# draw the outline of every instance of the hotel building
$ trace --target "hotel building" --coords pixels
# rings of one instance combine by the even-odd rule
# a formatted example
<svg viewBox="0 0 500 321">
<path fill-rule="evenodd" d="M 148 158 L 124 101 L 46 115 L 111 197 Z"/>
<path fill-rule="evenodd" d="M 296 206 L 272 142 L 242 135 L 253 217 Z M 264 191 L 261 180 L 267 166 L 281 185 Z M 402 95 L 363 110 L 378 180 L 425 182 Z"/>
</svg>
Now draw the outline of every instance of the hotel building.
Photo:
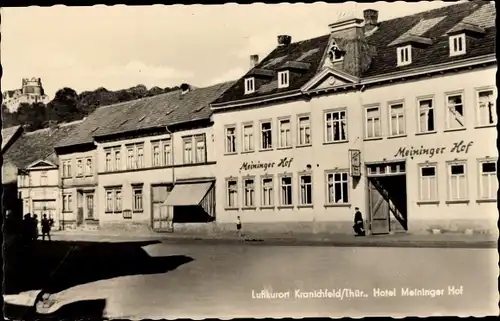
<svg viewBox="0 0 500 321">
<path fill-rule="evenodd" d="M 378 21 L 378 11 L 365 9 L 362 20 L 354 18 L 330 24 L 330 34 L 294 43 L 289 35 L 278 36 L 278 46 L 260 62 L 256 55 L 251 56 L 252 69 L 212 103 L 217 159 L 217 222 L 220 227 L 232 228 L 238 215 L 246 229 L 258 231 L 352 233 L 354 208 L 359 206 L 371 235 L 399 232 L 423 233 L 436 231 L 497 232 L 497 165 L 496 130 L 497 122 L 496 101 L 495 6 L 488 2 L 466 2 L 387 21 Z"/>
<path fill-rule="evenodd" d="M 77 201 L 75 205 L 72 201 L 65 209 L 68 217 L 80 217 L 77 226 L 89 222 L 100 228 L 125 230 L 152 229 L 156 231 L 170 231 L 205 225 L 215 220 L 215 161 L 212 113 L 209 104 L 227 89 L 233 83 L 223 83 L 204 88 L 192 88 L 184 83 L 179 90 L 155 96 L 108 106 L 102 106 L 89 115 L 75 131 L 69 135 L 68 139 L 57 146 L 60 162 L 67 165 L 61 171 L 64 197 Z M 85 170 L 89 159 L 92 166 Z"/>
</svg>

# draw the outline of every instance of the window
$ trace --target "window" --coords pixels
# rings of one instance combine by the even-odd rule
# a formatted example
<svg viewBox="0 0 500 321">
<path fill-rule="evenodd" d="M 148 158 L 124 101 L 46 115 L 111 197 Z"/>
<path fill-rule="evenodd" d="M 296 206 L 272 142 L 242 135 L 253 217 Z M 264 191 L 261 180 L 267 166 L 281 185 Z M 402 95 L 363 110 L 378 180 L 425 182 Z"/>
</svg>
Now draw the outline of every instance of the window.
<svg viewBox="0 0 500 321">
<path fill-rule="evenodd" d="M 467 191 L 468 193 L 467 186 L 466 167 L 465 163 L 459 164 L 453 163 L 455 164 L 448 164 L 449 186 L 449 199 L 452 201 L 461 200 L 465 200 L 468 198 Z"/>
<path fill-rule="evenodd" d="M 92 174 L 92 158 L 88 158 L 86 159 L 85 174 L 88 176 L 92 176 L 93 172 Z"/>
<path fill-rule="evenodd" d="M 254 178 L 245 178 L 243 182 L 244 182 L 244 206 L 247 207 L 251 207 L 255 206 L 255 189 Z"/>
<path fill-rule="evenodd" d="M 188 164 L 193 163 L 193 159 L 192 154 L 193 153 L 192 146 L 192 137 L 184 137 L 183 140 L 183 162 L 184 164 Z"/>
<path fill-rule="evenodd" d="M 325 142 L 331 142 L 346 141 L 347 139 L 346 111 L 345 110 L 341 111 L 334 111 L 325 113 Z"/>
<path fill-rule="evenodd" d="M 205 135 L 203 134 L 201 135 L 197 135 L 195 136 L 196 150 L 196 163 L 202 163 L 206 162 L 205 140 Z"/>
<path fill-rule="evenodd" d="M 498 182 L 497 177 L 497 161 L 481 161 L 479 165 L 480 165 L 480 199 L 486 199 L 493 200 L 497 199 Z"/>
<path fill-rule="evenodd" d="M 118 146 L 118 148 L 114 150 L 114 169 L 116 170 L 120 170 L 122 169 L 121 160 L 121 153 Z"/>
<path fill-rule="evenodd" d="M 253 77 L 251 78 L 246 78 L 245 81 L 245 94 L 249 94 L 254 92 L 255 90 L 255 81 Z"/>
<path fill-rule="evenodd" d="M 164 140 L 160 143 L 162 143 L 163 150 L 162 161 L 164 166 L 170 165 L 173 163 L 172 160 L 171 141 L 172 140 Z"/>
<path fill-rule="evenodd" d="M 42 171 L 40 174 L 40 185 L 43 186 L 47 186 L 48 184 L 48 176 L 47 171 Z"/>
<path fill-rule="evenodd" d="M 109 188 L 107 189 L 106 190 L 106 207 L 105 211 L 109 213 L 121 213 L 122 209 L 122 193 L 121 188 Z M 135 199 L 134 197 L 134 201 L 135 203 Z"/>
<path fill-rule="evenodd" d="M 334 173 L 327 173 L 327 198 L 328 204 L 349 204 L 348 189 L 348 172 L 336 172 Z"/>
<path fill-rule="evenodd" d="M 311 144 L 311 130 L 310 117 L 308 116 L 300 116 L 298 119 L 298 141 L 300 146 L 309 145 Z"/>
<path fill-rule="evenodd" d="M 261 202 L 262 206 L 273 206 L 274 204 L 274 199 L 273 178 L 271 177 L 263 177 L 262 180 L 262 197 Z"/>
<path fill-rule="evenodd" d="M 478 124 L 480 126 L 492 125 L 497 123 L 496 102 L 495 92 L 491 89 L 488 90 L 484 90 L 478 91 Z"/>
<path fill-rule="evenodd" d="M 399 66 L 403 66 L 411 64 L 412 60 L 412 49 L 411 45 L 406 46 L 397 48 L 397 65 Z"/>
<path fill-rule="evenodd" d="M 424 165 L 420 167 L 420 180 L 419 197 L 420 201 L 434 201 L 438 200 L 437 177 L 437 169 L 435 165 Z"/>
<path fill-rule="evenodd" d="M 152 166 L 155 167 L 161 166 L 161 161 L 160 148 L 159 143 L 154 143 L 154 145 L 152 145 Z"/>
<path fill-rule="evenodd" d="M 313 201 L 312 200 L 312 176 L 309 174 L 303 174 L 305 175 L 300 175 L 299 179 L 300 183 L 300 204 L 303 205 L 312 205 Z"/>
<path fill-rule="evenodd" d="M 332 43 L 332 45 L 328 53 L 328 56 L 331 62 L 338 62 L 343 60 L 343 51 L 335 44 L 337 43 Z"/>
<path fill-rule="evenodd" d="M 135 162 L 134 147 L 132 146 L 127 146 L 127 169 L 134 169 L 135 167 Z"/>
<path fill-rule="evenodd" d="M 254 151 L 254 131 L 253 124 L 247 124 L 243 125 L 243 151 L 245 152 L 249 152 Z"/>
<path fill-rule="evenodd" d="M 293 204 L 292 201 L 292 177 L 290 176 L 284 176 L 280 178 L 280 187 L 281 191 L 280 204 L 283 206 L 289 206 Z"/>
<path fill-rule="evenodd" d="M 446 128 L 449 129 L 464 128 L 465 126 L 464 110 L 463 99 L 463 94 L 455 94 L 451 95 L 446 95 L 446 102 L 447 106 L 446 111 Z"/>
<path fill-rule="evenodd" d="M 419 132 L 422 133 L 435 131 L 435 120 L 433 104 L 433 99 L 421 99 L 418 101 L 419 113 Z"/>
<path fill-rule="evenodd" d="M 263 150 L 272 149 L 272 124 L 270 121 L 266 121 L 261 123 L 261 149 Z"/>
<path fill-rule="evenodd" d="M 236 127 L 228 127 L 225 129 L 226 143 L 225 152 L 228 153 L 236 153 Z"/>
<path fill-rule="evenodd" d="M 144 159 L 144 146 L 142 145 L 138 145 L 137 147 L 136 145 L 137 155 L 137 161 L 136 168 L 143 168 L 145 164 Z"/>
<path fill-rule="evenodd" d="M 466 53 L 466 41 L 465 34 L 459 34 L 461 35 L 457 35 L 451 36 L 449 38 L 449 42 L 450 56 L 454 56 L 464 54 Z"/>
<path fill-rule="evenodd" d="M 62 176 L 63 178 L 67 178 L 72 176 L 71 167 L 71 160 L 64 160 L 62 163 L 62 167 L 63 171 Z"/>
<path fill-rule="evenodd" d="M 289 87 L 289 71 L 282 71 L 278 72 L 278 88 L 284 88 Z"/>
<path fill-rule="evenodd" d="M 291 137 L 291 123 L 290 119 L 283 119 L 279 120 L 279 147 L 283 148 L 292 146 Z"/>
<path fill-rule="evenodd" d="M 227 195 L 226 200 L 227 198 L 227 204 L 226 204 L 228 208 L 234 208 L 238 207 L 238 182 L 235 178 L 234 180 L 227 180 Z"/>
<path fill-rule="evenodd" d="M 142 211 L 143 209 L 143 194 L 142 187 L 133 187 L 133 211 Z"/>
<path fill-rule="evenodd" d="M 71 212 L 72 210 L 72 195 L 70 194 L 63 194 L 63 212 Z"/>
<path fill-rule="evenodd" d="M 405 119 L 404 104 L 402 103 L 398 103 L 394 104 L 391 104 L 389 107 L 390 117 L 390 121 L 389 125 L 390 129 L 390 135 L 392 136 L 401 135 L 405 134 Z"/>
<path fill-rule="evenodd" d="M 78 177 L 83 176 L 83 160 L 81 159 L 77 159 L 77 175 Z"/>
<path fill-rule="evenodd" d="M 380 108 L 378 107 L 367 107 L 369 108 L 365 108 L 365 137 L 368 138 L 381 137 L 381 129 Z"/>
</svg>

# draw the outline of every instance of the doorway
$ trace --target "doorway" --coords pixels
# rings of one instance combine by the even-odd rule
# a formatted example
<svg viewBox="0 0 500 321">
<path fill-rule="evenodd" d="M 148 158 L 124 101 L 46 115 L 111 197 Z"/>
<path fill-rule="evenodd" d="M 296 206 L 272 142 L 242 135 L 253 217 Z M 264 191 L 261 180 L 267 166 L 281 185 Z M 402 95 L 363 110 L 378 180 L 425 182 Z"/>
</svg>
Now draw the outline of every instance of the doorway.
<svg viewBox="0 0 500 321">
<path fill-rule="evenodd" d="M 161 232 L 169 232 L 173 231 L 173 212 L 172 207 L 164 204 L 169 195 L 173 188 L 172 184 L 167 184 L 163 185 L 155 185 L 151 186 L 152 211 L 151 212 L 151 224 L 154 231 Z"/>
<path fill-rule="evenodd" d="M 367 165 L 368 187 L 369 228 L 372 235 L 383 234 L 387 234 L 397 232 L 406 232 L 408 228 L 407 211 L 406 178 L 405 162 L 393 162 L 387 163 Z"/>
<path fill-rule="evenodd" d="M 88 193 L 84 194 L 84 214 L 85 220 L 95 220 L 97 219 L 95 215 L 94 206 L 94 194 L 92 193 Z"/>
</svg>

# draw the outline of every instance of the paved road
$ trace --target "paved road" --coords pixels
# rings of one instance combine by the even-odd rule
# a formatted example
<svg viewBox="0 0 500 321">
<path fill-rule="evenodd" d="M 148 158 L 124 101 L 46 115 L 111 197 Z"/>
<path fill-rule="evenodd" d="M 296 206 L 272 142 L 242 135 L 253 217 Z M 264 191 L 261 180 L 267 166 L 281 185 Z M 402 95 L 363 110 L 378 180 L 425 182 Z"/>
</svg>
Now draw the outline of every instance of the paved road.
<svg viewBox="0 0 500 321">
<path fill-rule="evenodd" d="M 106 299 L 106 316 L 112 318 L 151 319 L 184 317 L 195 318 L 215 317 L 226 318 L 250 316 L 256 317 L 345 316 L 358 317 L 372 315 L 406 316 L 459 315 L 469 316 L 498 315 L 497 263 L 498 255 L 495 249 L 459 249 L 319 247 L 224 245 L 187 245 L 166 243 L 145 246 L 147 254 L 155 257 L 182 255 L 190 257 L 194 260 L 166 273 L 145 275 L 125 276 L 89 283 L 71 288 L 56 295 L 58 302 L 51 310 L 75 300 L 94 299 Z M 349 289 L 361 297 L 347 298 L 349 291 L 343 290 L 343 298 L 296 298 L 296 291 L 305 292 L 322 289 L 332 290 Z M 402 296 L 401 288 L 436 290 L 438 296 Z M 288 298 L 276 299 L 254 299 L 262 290 L 272 293 L 290 293 Z M 374 288 L 390 295 L 390 290 L 395 289 L 396 296 L 374 297 Z M 455 295 L 449 295 L 448 287 L 455 287 Z M 98 261 L 94 261 L 94 268 L 99 268 Z M 332 297 L 342 293 L 330 293 Z"/>
</svg>

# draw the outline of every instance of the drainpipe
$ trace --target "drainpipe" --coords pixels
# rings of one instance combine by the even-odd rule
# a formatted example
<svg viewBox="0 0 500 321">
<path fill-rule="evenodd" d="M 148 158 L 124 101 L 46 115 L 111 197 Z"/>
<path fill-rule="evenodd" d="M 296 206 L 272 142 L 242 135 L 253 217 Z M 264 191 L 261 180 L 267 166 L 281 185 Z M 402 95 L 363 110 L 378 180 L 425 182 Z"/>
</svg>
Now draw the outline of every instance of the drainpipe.
<svg viewBox="0 0 500 321">
<path fill-rule="evenodd" d="M 174 143 L 174 139 L 172 131 L 169 130 L 168 126 L 165 127 L 165 128 L 167 132 L 170 136 L 171 143 L 172 167 L 172 184 L 175 185 L 175 166 Z"/>
</svg>

